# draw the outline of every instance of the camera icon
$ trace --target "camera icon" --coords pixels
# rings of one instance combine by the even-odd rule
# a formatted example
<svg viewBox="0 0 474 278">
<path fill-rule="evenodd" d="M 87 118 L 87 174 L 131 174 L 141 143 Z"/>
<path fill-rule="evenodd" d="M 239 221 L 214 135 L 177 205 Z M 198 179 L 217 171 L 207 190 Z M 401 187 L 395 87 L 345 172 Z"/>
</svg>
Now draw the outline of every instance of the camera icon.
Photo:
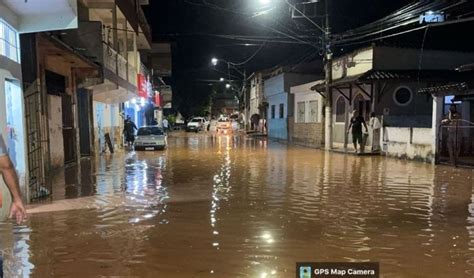
<svg viewBox="0 0 474 278">
<path fill-rule="evenodd" d="M 312 276 L 312 268 L 309 266 L 301 266 L 299 269 L 299 275 L 300 273 L 299 277 L 302 278 L 311 278 Z"/>
</svg>

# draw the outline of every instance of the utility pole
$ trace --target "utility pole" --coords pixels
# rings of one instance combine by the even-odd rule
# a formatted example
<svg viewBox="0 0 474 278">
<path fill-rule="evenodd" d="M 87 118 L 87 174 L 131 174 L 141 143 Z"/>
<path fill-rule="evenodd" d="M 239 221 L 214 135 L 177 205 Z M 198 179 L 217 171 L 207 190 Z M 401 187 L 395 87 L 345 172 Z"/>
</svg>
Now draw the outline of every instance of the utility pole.
<svg viewBox="0 0 474 278">
<path fill-rule="evenodd" d="M 326 98 L 325 121 L 325 150 L 332 150 L 333 140 L 333 134 L 332 123 L 333 119 L 332 106 L 333 105 L 332 88 L 329 86 L 332 82 L 332 56 L 330 36 L 330 31 L 329 8 L 329 4 L 330 0 L 326 0 L 325 7 L 325 23 L 323 45 L 324 49 L 325 71 L 325 90 Z"/>
</svg>

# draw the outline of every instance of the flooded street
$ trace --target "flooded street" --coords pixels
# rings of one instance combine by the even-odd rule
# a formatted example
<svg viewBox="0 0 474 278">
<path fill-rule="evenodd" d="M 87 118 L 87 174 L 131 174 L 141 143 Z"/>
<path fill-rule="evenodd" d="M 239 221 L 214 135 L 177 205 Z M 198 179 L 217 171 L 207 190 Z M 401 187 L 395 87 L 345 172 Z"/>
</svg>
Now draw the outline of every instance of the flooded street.
<svg viewBox="0 0 474 278">
<path fill-rule="evenodd" d="M 360 157 L 337 154 L 243 137 L 209 137 L 205 135 L 176 133 L 168 138 L 169 148 L 161 152 L 134 152 L 104 156 L 95 161 L 85 161 L 80 166 L 66 169 L 53 179 L 54 203 L 31 206 L 29 219 L 24 226 L 1 225 L 1 236 L 7 277 L 257 277 L 295 277 L 296 262 L 321 261 L 380 261 L 381 277 L 474 277 L 474 212 L 472 171 L 378 157 Z"/>
</svg>

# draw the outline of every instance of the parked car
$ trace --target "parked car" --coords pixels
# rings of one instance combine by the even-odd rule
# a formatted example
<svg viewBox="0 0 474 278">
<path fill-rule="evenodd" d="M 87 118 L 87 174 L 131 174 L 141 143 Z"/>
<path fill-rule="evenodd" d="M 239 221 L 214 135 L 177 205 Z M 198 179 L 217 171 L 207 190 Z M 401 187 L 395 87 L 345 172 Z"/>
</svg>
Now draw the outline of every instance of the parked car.
<svg viewBox="0 0 474 278">
<path fill-rule="evenodd" d="M 195 117 L 190 121 L 189 121 L 186 127 L 186 131 L 190 132 L 191 131 L 198 132 L 204 130 L 205 125 L 206 121 L 203 117 Z"/>
<path fill-rule="evenodd" d="M 167 146 L 167 138 L 166 134 L 160 127 L 156 126 L 151 126 L 149 127 L 142 127 L 138 129 L 137 136 L 134 145 L 135 150 L 150 150 L 165 149 Z"/>
<path fill-rule="evenodd" d="M 217 123 L 217 132 L 220 134 L 230 134 L 232 131 L 232 127 L 230 119 L 226 118 L 220 118 Z"/>
</svg>

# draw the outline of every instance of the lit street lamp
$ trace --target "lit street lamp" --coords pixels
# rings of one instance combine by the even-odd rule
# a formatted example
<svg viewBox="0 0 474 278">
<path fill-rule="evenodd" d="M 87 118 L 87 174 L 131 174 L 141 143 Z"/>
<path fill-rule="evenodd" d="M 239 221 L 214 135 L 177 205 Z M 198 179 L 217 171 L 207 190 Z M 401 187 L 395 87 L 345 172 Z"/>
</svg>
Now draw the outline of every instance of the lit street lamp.
<svg viewBox="0 0 474 278">
<path fill-rule="evenodd" d="M 211 61 L 211 63 L 215 66 L 216 66 L 219 60 L 216 58 L 212 58 Z"/>
<path fill-rule="evenodd" d="M 219 80 L 220 82 L 224 82 L 225 80 L 222 76 Z"/>
<path fill-rule="evenodd" d="M 231 84 L 227 83 L 226 85 L 226 89 L 230 89 L 231 88 Z"/>
</svg>

